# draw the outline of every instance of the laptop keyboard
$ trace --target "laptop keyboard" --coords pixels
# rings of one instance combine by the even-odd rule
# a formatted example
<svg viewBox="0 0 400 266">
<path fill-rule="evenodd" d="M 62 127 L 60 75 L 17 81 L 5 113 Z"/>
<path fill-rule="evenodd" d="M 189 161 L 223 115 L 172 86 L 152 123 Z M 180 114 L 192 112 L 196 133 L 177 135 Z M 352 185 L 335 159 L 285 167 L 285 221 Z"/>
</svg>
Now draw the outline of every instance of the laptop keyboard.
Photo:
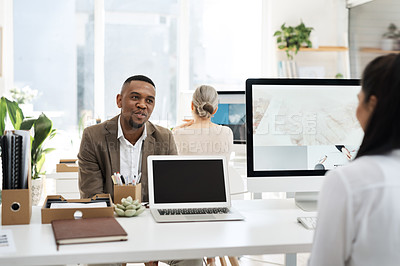
<svg viewBox="0 0 400 266">
<path fill-rule="evenodd" d="M 157 209 L 161 216 L 162 215 L 181 215 L 200 214 L 225 214 L 229 213 L 229 209 L 227 208 L 187 208 L 183 209 Z"/>
</svg>

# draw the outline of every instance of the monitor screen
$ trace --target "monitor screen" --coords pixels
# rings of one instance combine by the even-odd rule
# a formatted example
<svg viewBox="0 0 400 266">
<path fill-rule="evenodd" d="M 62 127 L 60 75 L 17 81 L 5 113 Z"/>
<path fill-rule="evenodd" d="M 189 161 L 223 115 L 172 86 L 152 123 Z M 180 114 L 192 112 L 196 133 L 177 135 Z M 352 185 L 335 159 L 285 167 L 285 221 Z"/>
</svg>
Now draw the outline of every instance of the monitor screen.
<svg viewBox="0 0 400 266">
<path fill-rule="evenodd" d="M 362 141 L 363 133 L 355 114 L 358 103 L 357 95 L 361 89 L 359 80 L 331 79 L 248 79 L 246 83 L 247 139 L 247 171 L 249 177 L 266 176 L 315 176 L 324 175 L 326 171 L 345 164 L 354 158 Z"/>
<path fill-rule="evenodd" d="M 233 132 L 234 144 L 246 144 L 246 110 L 245 91 L 218 91 L 218 97 L 219 101 L 218 105 L 218 109 L 216 113 L 211 119 L 212 122 L 221 125 L 227 126 L 231 128 Z"/>
</svg>

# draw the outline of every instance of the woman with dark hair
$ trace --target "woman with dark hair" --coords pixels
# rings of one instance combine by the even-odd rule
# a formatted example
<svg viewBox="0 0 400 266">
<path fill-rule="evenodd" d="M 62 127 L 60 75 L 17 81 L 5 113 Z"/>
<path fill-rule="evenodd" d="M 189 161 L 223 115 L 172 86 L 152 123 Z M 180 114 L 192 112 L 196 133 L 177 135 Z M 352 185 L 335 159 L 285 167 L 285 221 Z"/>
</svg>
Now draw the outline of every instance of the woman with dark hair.
<svg viewBox="0 0 400 266">
<path fill-rule="evenodd" d="M 349 164 L 328 172 L 321 190 L 318 205 L 318 220 L 309 265 L 399 265 L 400 261 L 400 55 L 390 54 L 375 59 L 366 66 L 362 78 L 362 89 L 358 95 L 359 103 L 357 108 L 356 115 L 365 134 L 361 145 L 355 160 Z"/>
</svg>

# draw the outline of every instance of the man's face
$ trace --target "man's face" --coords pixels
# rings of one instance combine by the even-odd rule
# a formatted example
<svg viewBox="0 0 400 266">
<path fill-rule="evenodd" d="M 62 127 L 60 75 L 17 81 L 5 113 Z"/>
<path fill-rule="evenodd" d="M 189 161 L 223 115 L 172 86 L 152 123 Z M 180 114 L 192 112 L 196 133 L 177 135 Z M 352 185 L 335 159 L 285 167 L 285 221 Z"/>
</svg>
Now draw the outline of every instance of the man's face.
<svg viewBox="0 0 400 266">
<path fill-rule="evenodd" d="M 153 111 L 155 104 L 155 88 L 149 83 L 142 81 L 134 80 L 124 86 L 121 93 L 117 95 L 117 104 L 120 109 L 121 107 L 121 118 L 126 126 L 127 124 L 133 129 L 141 128 L 148 120 L 150 116 Z"/>
</svg>

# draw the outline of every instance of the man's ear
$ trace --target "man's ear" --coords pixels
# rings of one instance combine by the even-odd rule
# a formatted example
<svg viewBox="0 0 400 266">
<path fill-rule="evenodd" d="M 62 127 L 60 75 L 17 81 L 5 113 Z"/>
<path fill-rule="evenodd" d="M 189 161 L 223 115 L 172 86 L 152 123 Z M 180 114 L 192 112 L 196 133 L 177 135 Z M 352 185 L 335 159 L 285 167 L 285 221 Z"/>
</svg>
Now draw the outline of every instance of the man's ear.
<svg viewBox="0 0 400 266">
<path fill-rule="evenodd" d="M 116 101 L 118 108 L 122 108 L 122 102 L 121 104 L 122 101 L 121 94 L 117 94 L 116 99 Z"/>
</svg>

